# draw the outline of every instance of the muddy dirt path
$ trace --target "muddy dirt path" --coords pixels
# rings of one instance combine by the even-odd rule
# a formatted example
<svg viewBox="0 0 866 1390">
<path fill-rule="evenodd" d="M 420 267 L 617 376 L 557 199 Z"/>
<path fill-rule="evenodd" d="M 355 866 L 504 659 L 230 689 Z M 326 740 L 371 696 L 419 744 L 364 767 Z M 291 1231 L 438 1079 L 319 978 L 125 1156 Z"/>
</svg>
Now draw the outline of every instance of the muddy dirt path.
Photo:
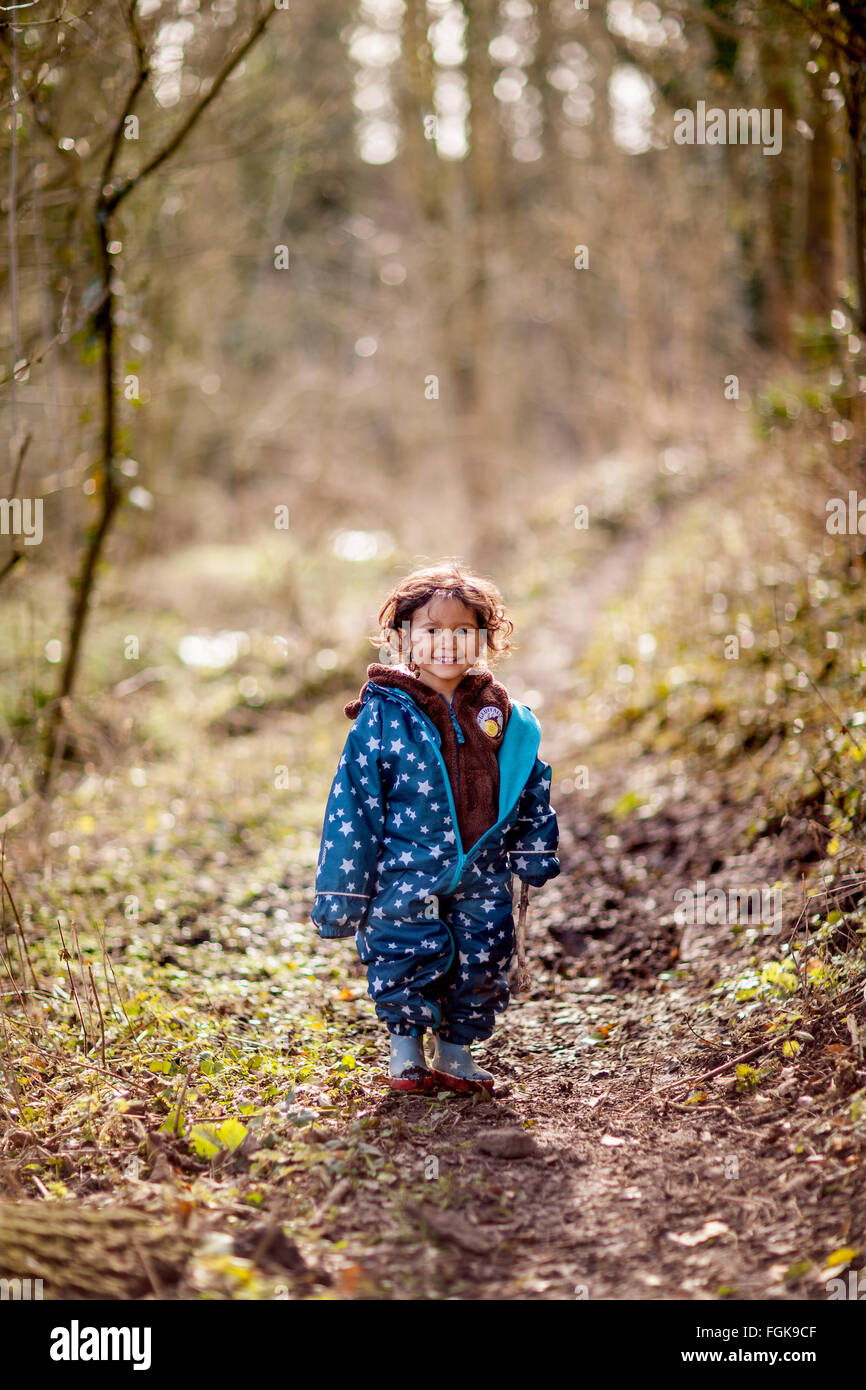
<svg viewBox="0 0 866 1390">
<path fill-rule="evenodd" d="M 737 1005 L 709 994 L 721 975 L 738 971 L 736 943 L 692 932 L 688 963 L 678 961 L 683 932 L 659 907 L 684 875 L 723 873 L 732 854 L 750 809 L 678 797 L 649 822 L 636 820 L 620 827 L 614 845 L 609 827 L 563 806 L 563 875 L 532 896 L 533 987 L 526 999 L 513 1002 L 496 1034 L 476 1052 L 498 1081 L 495 1097 L 411 1098 L 382 1093 L 355 1117 L 368 1138 L 393 1164 L 399 1179 L 392 1191 L 373 1178 L 340 1192 L 306 1250 L 311 1262 L 329 1270 L 338 1288 L 356 1279 L 361 1296 L 476 1299 L 826 1299 L 819 1272 L 828 1255 L 863 1230 L 866 1213 L 857 1140 L 833 1123 L 850 1083 L 828 1074 L 820 1055 L 838 1034 L 832 1017 L 812 1026 L 816 1064 L 778 1065 L 771 1083 L 740 1093 L 732 1066 L 695 1085 L 688 1082 L 767 1042 L 760 1007 L 741 1019 Z M 449 1179 L 447 1201 L 425 1201 L 424 1177 Z M 757 874 L 769 848 L 757 843 L 751 868 Z M 792 866 L 804 849 L 791 841 Z M 701 840 L 694 839 L 695 818 L 705 827 Z"/>
<path fill-rule="evenodd" d="M 372 1297 L 520 1299 L 827 1299 L 826 1280 L 818 1277 L 831 1253 L 856 1240 L 866 1225 L 859 1138 L 845 1119 L 847 1097 L 866 1077 L 834 1071 L 830 1058 L 846 1035 L 841 1013 L 807 1019 L 795 1067 L 767 1031 L 769 1007 L 754 1001 L 747 1009 L 724 987 L 747 967 L 743 939 L 726 927 L 684 927 L 674 922 L 675 890 L 702 879 L 710 886 L 800 880 L 822 846 L 795 821 L 781 833 L 748 841 L 746 831 L 759 809 L 722 787 L 652 769 L 648 757 L 641 770 L 655 781 L 654 814 L 610 822 L 578 794 L 557 797 L 562 875 L 530 896 L 531 992 L 511 1005 L 492 1038 L 475 1052 L 498 1081 L 495 1096 L 412 1098 L 382 1092 L 355 1117 L 367 1140 L 394 1165 L 395 1183 L 384 1191 L 377 1177 L 342 1185 L 305 1250 L 311 1262 L 330 1271 L 337 1288 Z M 579 606 L 563 601 L 556 609 L 557 630 L 582 650 L 606 601 L 636 573 L 646 538 L 633 535 L 595 576 Z M 563 671 L 531 654 L 534 684 L 554 700 L 563 687 Z M 555 763 L 568 743 L 567 731 L 544 723 L 542 753 Z M 608 803 L 629 790 L 627 758 L 606 771 Z M 756 1068 L 769 1064 L 759 1086 L 738 1082 L 734 1063 L 745 1055 Z M 426 1199 L 424 1181 L 445 1177 L 447 1198 Z"/>
</svg>

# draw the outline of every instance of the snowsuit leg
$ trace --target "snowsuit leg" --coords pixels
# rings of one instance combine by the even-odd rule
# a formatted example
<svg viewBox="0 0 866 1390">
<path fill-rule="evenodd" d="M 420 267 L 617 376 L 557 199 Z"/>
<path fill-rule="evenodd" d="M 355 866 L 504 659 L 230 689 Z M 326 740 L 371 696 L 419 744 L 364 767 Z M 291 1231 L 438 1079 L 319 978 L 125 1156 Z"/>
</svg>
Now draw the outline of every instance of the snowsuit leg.
<svg viewBox="0 0 866 1390">
<path fill-rule="evenodd" d="M 456 960 L 436 1001 L 442 1008 L 442 1020 L 436 1031 L 444 1041 L 464 1045 L 489 1038 L 494 1031 L 495 1017 L 505 1011 L 509 1002 L 507 975 L 516 944 L 515 926 L 512 910 L 512 877 L 506 866 L 493 873 L 470 873 L 467 881 L 448 899 L 445 909 L 457 946 Z"/>
<path fill-rule="evenodd" d="M 374 1002 L 377 1017 L 387 1024 L 389 1032 L 405 1036 L 418 1036 L 435 1024 L 439 1013 L 428 1001 L 447 974 L 455 956 L 453 937 L 442 917 L 434 915 L 436 907 L 445 900 L 417 898 L 404 908 L 399 917 L 389 915 L 375 905 L 366 923 L 356 934 L 356 944 L 361 962 L 367 966 L 368 993 Z"/>
</svg>

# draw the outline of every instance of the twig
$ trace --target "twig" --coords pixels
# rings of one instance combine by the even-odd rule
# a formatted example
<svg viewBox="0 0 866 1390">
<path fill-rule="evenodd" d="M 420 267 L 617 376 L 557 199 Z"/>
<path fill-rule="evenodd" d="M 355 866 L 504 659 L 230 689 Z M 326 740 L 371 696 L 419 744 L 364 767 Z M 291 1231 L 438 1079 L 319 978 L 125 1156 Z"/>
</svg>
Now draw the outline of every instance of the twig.
<svg viewBox="0 0 866 1390">
<path fill-rule="evenodd" d="M 196 104 L 174 134 L 153 157 L 144 164 L 137 174 L 129 178 L 120 186 L 102 195 L 101 203 L 106 215 L 110 216 L 125 197 L 144 179 L 169 158 L 184 140 L 203 112 L 216 96 L 237 65 L 254 44 L 274 14 L 276 8 L 272 5 L 258 17 L 244 41 L 236 51 L 228 57 L 207 91 Z M 115 127 L 118 144 L 123 122 L 119 121 Z M 106 172 L 110 172 L 112 161 L 107 161 Z"/>
<path fill-rule="evenodd" d="M 623 1118 L 631 1113 L 646 1101 L 661 1095 L 680 1086 L 693 1086 L 758 1055 L 780 1039 L 776 1038 L 766 1040 L 754 1048 L 739 1056 L 729 1059 L 718 1067 L 697 1075 L 673 1081 L 649 1093 L 643 1097 L 632 1107 L 623 1113 Z"/>
<path fill-rule="evenodd" d="M 34 987 L 38 988 L 38 981 L 36 977 L 34 968 L 30 959 L 23 927 L 14 899 L 5 876 L 5 831 L 0 856 L 0 894 L 4 890 L 12 909 L 19 935 L 22 960 L 22 975 L 26 984 L 26 967 L 29 966 L 31 978 Z"/>
<path fill-rule="evenodd" d="M 152 1099 L 152 1092 L 145 1087 L 127 1077 L 123 1076 L 108 1069 L 100 1067 L 93 1063 L 80 1058 L 63 1059 L 74 1066 L 90 1069 L 106 1075 L 118 1081 L 124 1086 L 137 1091 L 148 1099 Z"/>
<path fill-rule="evenodd" d="M 315 1207 L 313 1212 L 307 1220 L 308 1225 L 318 1224 L 322 1220 L 330 1207 L 341 1202 L 348 1193 L 351 1187 L 351 1179 L 343 1178 L 338 1182 L 327 1196 Z"/>
<path fill-rule="evenodd" d="M 156 1275 L 155 1271 L 138 1242 L 134 1233 L 130 1229 L 129 1234 L 130 1241 L 137 1254 L 154 1292 L 158 1299 L 164 1299 L 164 1294 Z"/>
<path fill-rule="evenodd" d="M 79 936 L 76 924 L 72 920 L 70 927 L 72 932 L 81 973 L 82 981 L 82 991 L 88 1010 L 88 1022 L 91 1035 L 95 1033 L 93 1022 L 93 1017 L 87 985 Z"/>
<path fill-rule="evenodd" d="M 38 795 L 34 793 L 18 806 L 12 808 L 0 818 L 0 830 L 4 831 L 17 825 L 33 811 L 39 803 L 40 799 Z"/>
<path fill-rule="evenodd" d="M 842 716 L 838 713 L 826 698 L 808 672 L 801 670 L 799 674 L 804 675 L 818 696 L 839 724 L 842 729 L 861 752 L 866 751 Z"/>
<path fill-rule="evenodd" d="M 105 1034 L 104 1021 L 98 994 L 93 976 L 92 967 L 88 961 L 88 970 L 91 984 L 96 1002 L 100 1025 L 101 1043 L 101 1054 L 103 1067 L 107 1066 L 106 1065 Z"/>
<path fill-rule="evenodd" d="M 281 1222 L 276 1216 L 272 1218 L 256 1246 L 251 1258 L 251 1264 L 256 1265 L 272 1242 L 281 1227 Z"/>
<path fill-rule="evenodd" d="M 27 1012 L 23 996 L 12 973 L 11 968 L 7 960 L 7 952 L 0 952 L 0 958 L 9 975 L 14 991 L 18 998 L 25 1016 L 27 1016 Z M 4 992 L 4 997 L 10 992 Z"/>
<path fill-rule="evenodd" d="M 516 977 L 516 992 L 522 993 L 528 990 L 531 982 L 526 960 L 526 921 L 529 884 L 524 881 L 521 886 L 516 941 L 518 959 Z"/>
<path fill-rule="evenodd" d="M 778 1034 L 772 1038 L 768 1038 L 758 1045 L 740 1056 L 729 1059 L 719 1066 L 703 1073 L 671 1082 L 644 1096 L 635 1105 L 623 1113 L 623 1117 L 631 1113 L 646 1101 L 680 1086 L 687 1086 L 691 1087 L 725 1071 L 734 1066 L 747 1061 L 779 1042 L 785 1043 L 793 1030 L 789 1030 L 786 1034 Z M 846 989 L 841 997 L 856 992 L 860 993 L 863 985 L 859 983 Z M 846 1003 L 831 1010 L 831 1014 L 837 1014 L 850 1009 L 850 1005 Z"/>
<path fill-rule="evenodd" d="M 182 1107 L 191 1078 L 194 1066 L 193 1063 L 188 1070 L 177 1106 L 175 1117 L 174 1133 L 178 1135 Z"/>
<path fill-rule="evenodd" d="M 89 1051 L 88 1037 L 81 1007 L 78 997 L 70 964 L 71 956 L 66 947 L 59 918 L 57 920 L 62 942 L 61 960 L 66 964 L 72 993 L 79 1014 L 84 1040 L 84 1048 L 85 1052 Z"/>
<path fill-rule="evenodd" d="M 119 1005 L 124 1015 L 131 1038 L 135 1039 L 135 1032 L 127 1013 L 120 992 L 113 966 L 108 956 L 104 938 L 104 934 L 100 934 L 99 928 L 94 926 L 102 951 L 104 969 L 106 969 L 106 981 L 108 985 L 108 967 L 110 969 Z"/>
</svg>

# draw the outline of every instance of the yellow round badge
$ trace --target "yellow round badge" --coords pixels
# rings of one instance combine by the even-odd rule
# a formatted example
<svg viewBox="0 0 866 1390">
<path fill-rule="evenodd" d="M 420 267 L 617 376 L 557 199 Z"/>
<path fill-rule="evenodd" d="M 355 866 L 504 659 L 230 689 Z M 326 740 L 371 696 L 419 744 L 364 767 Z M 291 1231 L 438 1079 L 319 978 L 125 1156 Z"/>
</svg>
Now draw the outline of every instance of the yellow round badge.
<svg viewBox="0 0 866 1390">
<path fill-rule="evenodd" d="M 495 739 L 502 733 L 503 725 L 503 713 L 497 706 L 485 706 L 477 713 L 477 721 L 480 727 L 490 738 Z"/>
</svg>

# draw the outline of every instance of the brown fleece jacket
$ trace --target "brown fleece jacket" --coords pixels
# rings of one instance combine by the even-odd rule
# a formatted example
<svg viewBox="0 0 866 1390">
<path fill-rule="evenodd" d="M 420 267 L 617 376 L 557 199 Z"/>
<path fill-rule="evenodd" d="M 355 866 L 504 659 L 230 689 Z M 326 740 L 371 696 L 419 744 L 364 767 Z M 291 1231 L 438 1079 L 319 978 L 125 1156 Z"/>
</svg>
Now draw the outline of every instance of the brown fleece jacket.
<svg viewBox="0 0 866 1390">
<path fill-rule="evenodd" d="M 451 707 L 466 741 L 460 744 L 453 726 L 447 697 L 420 680 L 416 674 L 401 666 L 373 663 L 367 669 L 368 680 L 357 699 L 345 705 L 344 712 L 351 719 L 356 718 L 369 681 L 386 686 L 395 686 L 411 695 L 422 711 L 430 717 L 441 736 L 441 751 L 449 777 L 457 813 L 459 834 L 465 852 L 498 820 L 499 779 L 498 753 L 511 711 L 511 703 L 507 690 L 487 671 L 467 672 L 453 694 Z M 479 714 L 489 707 L 500 712 L 499 720 L 494 714 L 479 722 Z"/>
</svg>

